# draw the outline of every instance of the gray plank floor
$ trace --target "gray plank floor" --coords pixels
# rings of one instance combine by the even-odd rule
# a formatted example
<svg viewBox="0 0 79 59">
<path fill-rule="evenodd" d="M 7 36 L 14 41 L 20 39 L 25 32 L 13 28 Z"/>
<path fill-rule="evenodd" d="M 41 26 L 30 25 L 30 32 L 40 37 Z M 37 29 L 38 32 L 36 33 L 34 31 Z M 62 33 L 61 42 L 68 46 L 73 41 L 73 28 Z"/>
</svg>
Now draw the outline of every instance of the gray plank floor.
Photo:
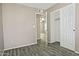
<svg viewBox="0 0 79 59">
<path fill-rule="evenodd" d="M 48 46 L 41 46 L 38 44 L 24 47 L 13 49 L 4 51 L 4 54 L 2 55 L 7 56 L 79 56 L 79 55 L 72 51 L 68 49 L 61 47 L 59 43 L 58 42 L 54 42 L 56 43 L 48 44 Z"/>
</svg>

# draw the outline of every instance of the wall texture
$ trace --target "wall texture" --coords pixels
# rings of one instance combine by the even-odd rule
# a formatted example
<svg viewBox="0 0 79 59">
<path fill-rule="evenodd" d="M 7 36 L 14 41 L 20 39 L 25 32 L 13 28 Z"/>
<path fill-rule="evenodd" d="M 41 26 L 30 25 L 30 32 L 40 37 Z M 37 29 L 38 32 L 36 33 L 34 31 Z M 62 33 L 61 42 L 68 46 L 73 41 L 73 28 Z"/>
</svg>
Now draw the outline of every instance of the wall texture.
<svg viewBox="0 0 79 59">
<path fill-rule="evenodd" d="M 0 4 L 0 51 L 4 49 L 4 45 L 3 38 L 3 30 L 2 19 L 2 4 Z"/>
<path fill-rule="evenodd" d="M 18 47 L 25 46 L 33 44 L 36 44 L 37 43 L 36 34 L 36 29 L 34 28 L 35 24 L 35 20 L 34 16 L 35 14 L 33 12 L 33 8 L 31 8 L 29 7 L 16 4 L 3 4 L 3 27 L 4 41 L 4 49 L 9 49 Z"/>
</svg>

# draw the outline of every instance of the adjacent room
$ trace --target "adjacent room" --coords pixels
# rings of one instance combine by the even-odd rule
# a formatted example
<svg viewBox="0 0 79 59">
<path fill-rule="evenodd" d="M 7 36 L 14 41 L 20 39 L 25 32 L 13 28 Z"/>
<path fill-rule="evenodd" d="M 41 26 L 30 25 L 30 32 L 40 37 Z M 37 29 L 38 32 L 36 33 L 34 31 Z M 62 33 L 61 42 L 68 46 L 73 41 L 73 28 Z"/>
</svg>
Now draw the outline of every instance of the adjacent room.
<svg viewBox="0 0 79 59">
<path fill-rule="evenodd" d="M 79 56 L 79 4 L 77 3 L 0 3 L 0 56 Z"/>
</svg>

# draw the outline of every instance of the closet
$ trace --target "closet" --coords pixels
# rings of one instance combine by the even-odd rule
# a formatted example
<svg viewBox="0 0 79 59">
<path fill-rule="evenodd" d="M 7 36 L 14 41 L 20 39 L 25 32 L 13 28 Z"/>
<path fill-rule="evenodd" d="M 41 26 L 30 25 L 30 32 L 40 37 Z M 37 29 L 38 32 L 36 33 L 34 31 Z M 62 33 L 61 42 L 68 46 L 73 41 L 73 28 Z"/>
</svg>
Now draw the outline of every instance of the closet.
<svg viewBox="0 0 79 59">
<path fill-rule="evenodd" d="M 69 5 L 68 5 L 64 7 L 54 11 L 50 13 L 50 30 L 51 36 L 50 43 L 59 42 L 60 42 L 60 46 L 67 48 L 74 51 L 75 49 L 75 4 L 71 4 Z"/>
<path fill-rule="evenodd" d="M 51 38 L 50 42 L 52 43 L 53 42 L 60 42 L 60 12 L 61 11 L 57 10 L 55 11 L 50 14 L 50 20 L 51 18 L 50 23 L 50 27 L 51 25 L 50 29 L 51 27 Z"/>
</svg>

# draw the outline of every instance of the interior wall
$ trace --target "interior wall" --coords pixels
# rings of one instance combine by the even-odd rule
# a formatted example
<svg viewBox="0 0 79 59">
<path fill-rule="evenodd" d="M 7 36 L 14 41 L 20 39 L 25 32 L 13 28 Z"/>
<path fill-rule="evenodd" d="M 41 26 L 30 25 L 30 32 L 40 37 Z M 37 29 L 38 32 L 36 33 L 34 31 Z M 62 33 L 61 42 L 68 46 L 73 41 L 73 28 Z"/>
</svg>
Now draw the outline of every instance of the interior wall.
<svg viewBox="0 0 79 59">
<path fill-rule="evenodd" d="M 0 50 L 1 52 L 4 48 L 3 36 L 3 29 L 2 18 L 2 4 L 0 4 Z"/>
<path fill-rule="evenodd" d="M 15 48 L 19 47 L 24 46 L 35 44 L 37 43 L 36 34 L 36 30 L 35 25 L 36 27 L 35 22 L 35 14 L 33 12 L 33 8 L 28 7 L 26 6 L 15 4 L 9 4 L 5 3 L 7 4 L 3 4 L 3 27 L 4 41 L 4 47 L 5 51 L 7 49 Z"/>
<path fill-rule="evenodd" d="M 76 6 L 76 22 L 75 20 L 76 24 L 75 22 L 76 27 L 75 38 L 76 38 L 75 45 L 76 51 L 79 52 L 79 3 L 77 3 Z"/>
<path fill-rule="evenodd" d="M 48 33 L 47 37 L 48 35 L 48 44 L 50 41 L 50 35 L 51 31 L 50 26 L 50 13 L 54 11 L 55 10 L 59 9 L 72 3 L 58 3 L 56 4 L 50 8 L 46 10 L 47 12 L 47 25 L 48 31 L 47 29 Z"/>
</svg>

